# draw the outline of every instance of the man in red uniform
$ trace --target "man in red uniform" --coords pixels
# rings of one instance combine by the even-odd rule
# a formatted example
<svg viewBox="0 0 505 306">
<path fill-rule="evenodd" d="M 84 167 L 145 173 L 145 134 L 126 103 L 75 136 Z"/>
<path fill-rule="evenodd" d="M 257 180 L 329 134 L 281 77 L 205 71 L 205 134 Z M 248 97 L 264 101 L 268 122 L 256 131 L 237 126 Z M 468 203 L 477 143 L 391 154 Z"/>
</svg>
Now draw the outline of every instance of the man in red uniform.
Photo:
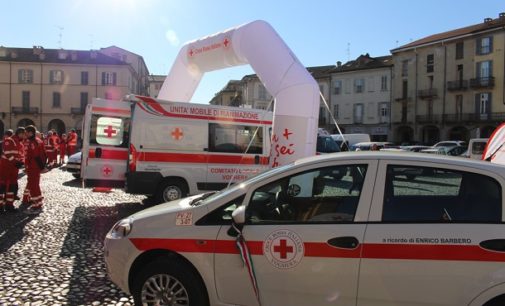
<svg viewBox="0 0 505 306">
<path fill-rule="evenodd" d="M 75 129 L 72 129 L 69 133 L 67 137 L 67 144 L 68 156 L 70 156 L 74 154 L 76 150 L 77 143 L 78 137 L 76 132 Z"/>
<path fill-rule="evenodd" d="M 30 199 L 32 204 L 27 210 L 28 213 L 40 213 L 42 210 L 42 201 L 43 199 L 40 188 L 40 174 L 44 171 L 47 157 L 43 143 L 40 139 L 36 137 L 36 128 L 31 125 L 26 128 L 26 135 L 29 140 L 25 162 L 27 177 L 27 184 L 30 194 Z"/>
<path fill-rule="evenodd" d="M 12 138 L 13 134 L 13 130 L 7 130 L 4 134 L 2 145 L 2 153 L 0 157 L 0 211 L 3 212 L 4 210 L 11 211 L 15 211 L 15 208 L 13 204 L 14 200 L 14 183 L 17 184 L 17 170 L 16 166 L 18 161 L 17 156 L 18 153 L 16 144 Z M 15 179 L 12 178 L 16 175 Z"/>
<path fill-rule="evenodd" d="M 60 158 L 59 163 L 61 165 L 63 164 L 65 160 L 66 148 L 67 137 L 65 133 L 63 133 L 60 140 L 59 147 L 59 154 Z"/>
<path fill-rule="evenodd" d="M 30 194 L 29 190 L 28 185 L 25 185 L 25 188 L 23 193 L 22 204 L 27 205 L 29 205 L 30 199 Z M 28 146 L 30 142 L 30 141 L 26 136 L 26 132 L 25 135 L 23 142 L 24 151 L 23 158 L 24 158 L 23 160 L 24 162 L 27 154 L 27 152 Z"/>
<path fill-rule="evenodd" d="M 54 166 L 56 166 L 58 163 L 58 156 L 60 144 L 60 138 L 57 132 L 53 129 L 52 128 L 52 133 L 53 133 L 51 142 L 52 142 L 54 149 L 54 154 L 53 158 L 54 162 Z"/>
<path fill-rule="evenodd" d="M 44 140 L 44 143 L 47 156 L 48 160 L 48 167 L 53 167 L 55 163 L 56 159 L 56 147 L 54 135 L 52 131 L 48 131 L 47 136 Z"/>
</svg>

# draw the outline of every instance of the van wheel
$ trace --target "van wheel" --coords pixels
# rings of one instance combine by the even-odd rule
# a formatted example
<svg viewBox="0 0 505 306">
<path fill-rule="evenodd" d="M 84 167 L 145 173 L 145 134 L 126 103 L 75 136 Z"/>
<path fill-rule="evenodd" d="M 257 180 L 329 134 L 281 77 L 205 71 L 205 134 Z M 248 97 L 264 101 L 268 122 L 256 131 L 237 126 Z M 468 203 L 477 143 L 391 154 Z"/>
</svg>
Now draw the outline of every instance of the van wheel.
<svg viewBox="0 0 505 306">
<path fill-rule="evenodd" d="M 135 277 L 132 286 L 132 291 L 135 303 L 138 306 L 163 305 L 184 305 L 191 306 L 208 305 L 208 301 L 205 288 L 198 276 L 187 264 L 177 259 L 157 259 L 143 267 Z"/>
<path fill-rule="evenodd" d="M 187 196 L 187 188 L 185 184 L 180 180 L 174 179 L 170 179 L 165 181 L 161 184 L 155 197 L 157 203 L 163 203 L 179 199 Z"/>
</svg>

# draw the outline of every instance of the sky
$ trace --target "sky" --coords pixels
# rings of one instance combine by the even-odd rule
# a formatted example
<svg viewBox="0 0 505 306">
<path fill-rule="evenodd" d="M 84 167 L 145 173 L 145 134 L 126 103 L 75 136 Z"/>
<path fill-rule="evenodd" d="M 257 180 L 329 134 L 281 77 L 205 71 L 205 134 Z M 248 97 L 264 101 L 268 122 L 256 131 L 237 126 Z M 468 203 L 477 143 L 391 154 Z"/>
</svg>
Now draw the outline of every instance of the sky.
<svg viewBox="0 0 505 306">
<path fill-rule="evenodd" d="M 48 48 L 58 48 L 83 50 L 96 49 L 115 45 L 143 56 L 151 74 L 167 74 L 181 47 L 186 42 L 255 20 L 261 19 L 269 22 L 305 66 L 333 65 L 338 61 L 345 62 L 366 53 L 375 56 L 389 55 L 391 49 L 429 35 L 482 22 L 485 17 L 497 18 L 499 12 L 505 12 L 505 2 L 496 0 L 425 0 L 421 1 L 389 0 L 378 1 L 374 0 L 348 1 L 332 0 L 276 0 L 233 1 L 217 0 L 77 0 L 12 1 L 1 0 L 4 4 L 0 17 L 0 45 L 8 47 L 30 47 L 38 45 Z M 191 102 L 208 103 L 217 91 L 223 88 L 230 79 L 241 79 L 244 75 L 255 73 L 248 65 L 206 73 Z"/>
</svg>

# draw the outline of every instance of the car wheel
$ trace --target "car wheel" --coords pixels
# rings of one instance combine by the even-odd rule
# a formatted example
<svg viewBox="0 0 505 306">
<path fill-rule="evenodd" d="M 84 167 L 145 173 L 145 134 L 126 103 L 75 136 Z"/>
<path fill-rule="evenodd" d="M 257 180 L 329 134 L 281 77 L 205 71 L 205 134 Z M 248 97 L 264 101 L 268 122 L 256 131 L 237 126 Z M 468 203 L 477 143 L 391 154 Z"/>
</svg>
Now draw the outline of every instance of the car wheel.
<svg viewBox="0 0 505 306">
<path fill-rule="evenodd" d="M 186 263 L 176 258 L 171 259 L 158 259 L 148 264 L 140 270 L 134 278 L 132 289 L 135 305 L 140 306 L 163 305 L 178 305 L 193 306 L 208 305 L 208 300 L 205 288 L 201 280 L 196 273 Z"/>
<path fill-rule="evenodd" d="M 156 195 L 156 203 L 163 203 L 176 200 L 187 196 L 187 188 L 184 182 L 180 180 L 174 179 L 170 179 L 164 181 L 160 186 Z"/>
</svg>

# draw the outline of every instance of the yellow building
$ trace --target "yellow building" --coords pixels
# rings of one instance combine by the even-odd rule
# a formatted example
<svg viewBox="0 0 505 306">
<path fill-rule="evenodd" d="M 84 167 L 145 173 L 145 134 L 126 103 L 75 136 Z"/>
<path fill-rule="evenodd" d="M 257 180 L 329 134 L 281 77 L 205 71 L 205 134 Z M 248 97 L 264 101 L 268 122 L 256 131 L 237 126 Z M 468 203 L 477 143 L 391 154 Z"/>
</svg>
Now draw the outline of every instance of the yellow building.
<svg viewBox="0 0 505 306">
<path fill-rule="evenodd" d="M 151 75 L 148 77 L 149 83 L 149 91 L 148 93 L 150 97 L 157 98 L 166 77 L 166 75 Z"/>
<path fill-rule="evenodd" d="M 467 140 L 474 137 L 488 137 L 491 133 L 505 118 L 504 74 L 505 62 L 505 13 L 501 13 L 497 19 L 486 18 L 482 23 L 429 36 L 392 50 L 394 66 L 393 79 L 392 123 L 393 141 L 408 142 L 418 141 L 428 144 L 432 144 L 440 140 Z"/>
<path fill-rule="evenodd" d="M 147 94 L 147 88 L 143 80 L 148 83 L 148 79 L 140 73 L 148 73 L 145 64 L 134 63 L 139 67 L 145 66 L 136 70 L 130 63 L 133 57 L 129 52 L 130 60 L 125 56 L 109 56 L 104 53 L 120 48 L 114 47 L 104 48 L 104 52 L 92 50 L 90 51 L 54 49 L 45 49 L 41 47 L 25 48 L 16 48 L 0 47 L 0 133 L 9 128 L 14 129 L 19 126 L 34 124 L 43 132 L 53 128 L 61 133 L 71 129 L 81 130 L 82 118 L 86 105 L 95 97 L 114 99 L 120 99 L 128 93 Z M 141 56 L 139 61 L 143 63 Z"/>
</svg>

